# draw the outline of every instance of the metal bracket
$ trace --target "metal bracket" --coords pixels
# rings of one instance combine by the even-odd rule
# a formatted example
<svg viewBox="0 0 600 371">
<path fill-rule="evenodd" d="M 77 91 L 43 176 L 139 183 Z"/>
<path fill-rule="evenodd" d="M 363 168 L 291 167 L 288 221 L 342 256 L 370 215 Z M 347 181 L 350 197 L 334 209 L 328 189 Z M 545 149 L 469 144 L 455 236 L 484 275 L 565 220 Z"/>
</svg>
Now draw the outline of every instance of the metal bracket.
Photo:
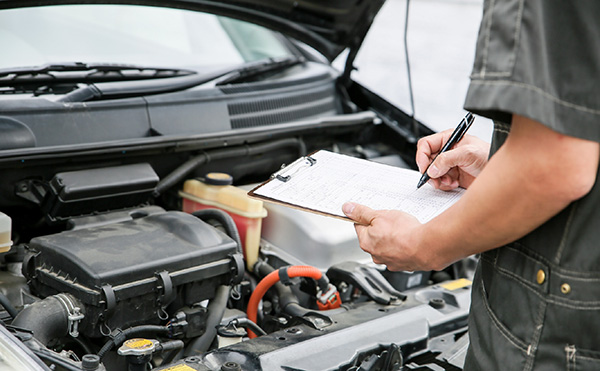
<svg viewBox="0 0 600 371">
<path fill-rule="evenodd" d="M 395 289 L 383 276 L 377 269 L 360 263 L 348 261 L 336 264 L 328 269 L 327 275 L 333 283 L 342 281 L 351 284 L 360 289 L 366 295 L 378 303 L 386 305 L 395 305 L 399 304 L 406 299 L 405 295 Z"/>
<path fill-rule="evenodd" d="M 15 195 L 31 202 L 35 204 L 40 205 L 44 199 L 47 192 L 43 185 L 41 181 L 37 180 L 23 180 L 25 181 L 18 182 L 15 186 Z"/>
</svg>

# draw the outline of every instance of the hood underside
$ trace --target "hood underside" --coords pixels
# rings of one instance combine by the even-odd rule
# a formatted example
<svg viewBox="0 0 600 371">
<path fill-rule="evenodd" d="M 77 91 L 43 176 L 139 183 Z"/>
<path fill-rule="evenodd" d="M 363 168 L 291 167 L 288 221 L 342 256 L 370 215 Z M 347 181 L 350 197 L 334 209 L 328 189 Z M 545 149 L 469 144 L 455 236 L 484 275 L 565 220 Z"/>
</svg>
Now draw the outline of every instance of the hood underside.
<svg viewBox="0 0 600 371">
<path fill-rule="evenodd" d="M 377 13 L 386 0 L 240 0 L 236 1 L 188 0 L 126 0 L 122 1 L 70 0 L 51 0 L 47 1 L 33 0 L 0 0 L 0 8 L 12 8 L 67 4 L 134 4 L 181 8 L 202 11 L 243 20 L 261 25 L 283 33 L 307 44 L 316 49 L 331 61 L 347 48 L 356 50 L 361 44 Z"/>
</svg>

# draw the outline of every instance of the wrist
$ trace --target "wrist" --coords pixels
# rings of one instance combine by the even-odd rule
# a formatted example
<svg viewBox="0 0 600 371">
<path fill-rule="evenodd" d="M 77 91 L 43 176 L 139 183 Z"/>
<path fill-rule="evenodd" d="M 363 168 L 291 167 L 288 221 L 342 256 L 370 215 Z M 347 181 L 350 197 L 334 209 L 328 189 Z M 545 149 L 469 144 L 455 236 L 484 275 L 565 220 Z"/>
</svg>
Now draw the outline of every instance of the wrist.
<svg viewBox="0 0 600 371">
<path fill-rule="evenodd" d="M 447 258 L 447 249 L 444 248 L 443 243 L 443 239 L 437 237 L 437 228 L 430 223 L 421 224 L 414 229 L 408 242 L 411 248 L 415 253 L 415 261 L 420 268 L 418 270 L 433 270 L 438 271 L 442 270 L 452 263 L 453 261 Z"/>
</svg>

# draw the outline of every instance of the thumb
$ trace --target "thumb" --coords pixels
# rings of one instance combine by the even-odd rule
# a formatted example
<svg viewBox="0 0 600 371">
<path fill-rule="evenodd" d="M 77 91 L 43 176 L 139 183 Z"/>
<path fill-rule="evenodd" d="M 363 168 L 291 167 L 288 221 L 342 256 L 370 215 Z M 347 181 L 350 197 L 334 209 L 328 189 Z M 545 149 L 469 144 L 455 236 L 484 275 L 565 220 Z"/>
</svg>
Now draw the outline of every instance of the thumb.
<svg viewBox="0 0 600 371">
<path fill-rule="evenodd" d="M 375 216 L 375 212 L 370 208 L 366 206 L 350 202 L 345 202 L 342 207 L 344 214 L 357 223 L 365 225 L 369 225 Z"/>
</svg>

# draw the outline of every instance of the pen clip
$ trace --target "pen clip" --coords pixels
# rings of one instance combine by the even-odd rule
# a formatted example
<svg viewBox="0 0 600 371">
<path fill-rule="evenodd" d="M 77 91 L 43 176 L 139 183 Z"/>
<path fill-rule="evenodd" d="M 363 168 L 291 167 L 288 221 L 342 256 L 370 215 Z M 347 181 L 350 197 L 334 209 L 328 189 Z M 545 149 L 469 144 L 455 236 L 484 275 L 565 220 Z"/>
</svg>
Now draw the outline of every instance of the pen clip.
<svg viewBox="0 0 600 371">
<path fill-rule="evenodd" d="M 474 121 L 474 115 L 470 112 L 468 112 L 464 119 L 462 119 L 466 121 L 466 125 L 463 128 L 459 136 L 456 141 L 457 144 L 462 138 L 469 129 Z"/>
</svg>

